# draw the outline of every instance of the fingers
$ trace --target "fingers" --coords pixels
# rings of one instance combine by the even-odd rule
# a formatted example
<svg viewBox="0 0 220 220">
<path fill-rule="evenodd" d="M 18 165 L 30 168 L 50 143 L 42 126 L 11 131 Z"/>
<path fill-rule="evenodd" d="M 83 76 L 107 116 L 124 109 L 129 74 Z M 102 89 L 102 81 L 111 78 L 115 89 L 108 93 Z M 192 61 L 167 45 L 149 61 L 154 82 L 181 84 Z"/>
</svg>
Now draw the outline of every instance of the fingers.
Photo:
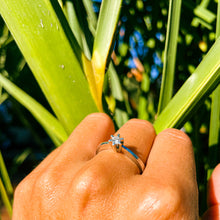
<svg viewBox="0 0 220 220">
<path fill-rule="evenodd" d="M 119 129 L 115 135 L 120 134 L 120 138 L 124 138 L 124 146 L 130 150 L 135 154 L 145 163 L 156 135 L 153 126 L 148 122 L 143 120 L 137 119 L 131 119 Z M 140 173 L 140 169 L 136 160 L 135 157 L 126 150 L 122 153 L 117 153 L 112 150 L 110 144 L 100 146 L 100 149 L 104 148 L 105 150 L 100 150 L 97 156 L 96 155 L 97 162 L 103 164 L 104 161 L 105 166 L 111 167 L 112 172 L 116 173 L 120 173 L 120 177 L 123 178 L 126 176 L 130 176 L 131 174 L 135 174 Z"/>
<path fill-rule="evenodd" d="M 208 200 L 207 198 L 208 205 L 209 207 L 213 206 L 218 205 L 220 206 L 220 163 L 214 170 L 209 181 L 208 186 Z"/>
<path fill-rule="evenodd" d="M 108 167 L 110 167 L 113 171 L 111 172 L 117 172 L 122 173 L 122 169 L 125 175 L 129 175 L 132 173 L 140 173 L 140 169 L 139 164 L 135 158 L 132 153 L 136 154 L 141 160 L 145 163 L 156 135 L 153 126 L 148 122 L 143 120 L 137 119 L 132 119 L 125 124 L 119 129 L 115 135 L 120 134 L 120 138 L 124 138 L 124 146 L 129 150 L 123 150 L 123 153 L 117 153 L 112 151 L 110 144 L 104 145 L 100 147 L 106 149 L 105 151 L 99 150 L 100 151 L 97 156 L 99 162 L 102 162 L 104 160 Z M 128 152 L 130 150 L 133 152 Z M 100 156 L 100 152 L 101 153 L 102 156 Z"/>
<path fill-rule="evenodd" d="M 57 148 L 44 159 L 28 176 L 28 179 L 34 181 L 34 177 L 40 175 L 48 170 L 52 171 L 52 168 L 57 171 L 57 173 L 62 172 L 66 169 L 71 169 L 70 176 L 72 176 L 74 172 L 74 169 L 78 170 L 77 166 L 72 167 L 72 164 L 78 161 L 87 160 L 91 159 L 95 154 L 97 145 L 101 142 L 106 141 L 110 135 L 114 133 L 114 126 L 112 121 L 106 114 L 102 113 L 93 113 L 85 118 L 77 127 L 73 132 L 65 143 L 58 148 Z"/>
<path fill-rule="evenodd" d="M 144 120 L 136 119 L 132 119 L 129 121 L 117 131 L 116 135 L 119 134 L 121 135 L 119 136 L 124 138 L 124 145 L 131 150 L 145 163 L 146 161 L 152 146 L 156 134 L 152 125 L 152 124 Z"/>
<path fill-rule="evenodd" d="M 191 179 L 195 180 L 196 176 L 194 157 L 193 151 L 192 144 L 189 138 L 186 134 L 179 130 L 175 129 L 166 129 L 157 136 L 155 140 L 151 151 L 148 159 L 148 163 L 147 168 L 144 173 L 144 175 L 157 176 L 160 178 L 168 181 L 174 178 L 183 179 Z"/>
<path fill-rule="evenodd" d="M 205 220 L 216 220 L 220 218 L 220 163 L 214 170 L 209 181 L 208 186 L 208 198 L 207 196 L 208 207 L 209 207 L 205 214 L 204 214 L 202 219 Z"/>
<path fill-rule="evenodd" d="M 150 180 L 151 185 L 157 186 L 157 188 L 162 189 L 164 192 L 171 193 L 170 196 L 174 196 L 175 198 L 184 209 L 194 210 L 194 213 L 198 213 L 198 192 L 196 178 L 196 170 L 195 166 L 193 149 L 191 141 L 187 135 L 183 132 L 179 130 L 175 129 L 167 129 L 159 133 L 156 137 L 151 151 L 148 158 L 147 166 L 142 176 L 145 177 L 146 182 Z"/>
<path fill-rule="evenodd" d="M 210 207 L 205 213 L 202 217 L 202 220 L 219 220 L 220 218 L 220 207 L 219 205 L 215 205 L 215 206 Z"/>
<path fill-rule="evenodd" d="M 76 128 L 62 147 L 63 148 L 59 156 L 61 160 L 64 160 L 63 156 L 64 157 L 68 158 L 72 160 L 88 160 L 95 156 L 97 146 L 102 142 L 103 142 L 109 139 L 110 135 L 114 133 L 114 125 L 111 119 L 106 114 L 102 113 L 93 113 L 86 117 Z"/>
</svg>

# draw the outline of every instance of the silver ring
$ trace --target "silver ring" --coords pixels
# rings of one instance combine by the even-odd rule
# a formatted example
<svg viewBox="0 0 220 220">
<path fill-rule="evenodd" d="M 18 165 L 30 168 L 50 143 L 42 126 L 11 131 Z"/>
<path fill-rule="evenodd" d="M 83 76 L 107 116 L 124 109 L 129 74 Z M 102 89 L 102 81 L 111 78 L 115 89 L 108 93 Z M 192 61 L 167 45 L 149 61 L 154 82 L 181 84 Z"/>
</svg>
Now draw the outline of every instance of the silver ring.
<svg viewBox="0 0 220 220">
<path fill-rule="evenodd" d="M 124 138 L 120 138 L 120 134 L 119 134 L 116 136 L 111 135 L 111 139 L 108 140 L 108 142 L 104 142 L 99 145 L 96 152 L 97 155 L 100 151 L 107 150 L 111 149 L 118 153 L 122 153 L 123 154 L 133 161 L 136 164 L 140 171 L 140 174 L 144 172 L 145 166 L 142 160 L 133 152 L 130 149 L 123 145 L 124 143 Z"/>
</svg>

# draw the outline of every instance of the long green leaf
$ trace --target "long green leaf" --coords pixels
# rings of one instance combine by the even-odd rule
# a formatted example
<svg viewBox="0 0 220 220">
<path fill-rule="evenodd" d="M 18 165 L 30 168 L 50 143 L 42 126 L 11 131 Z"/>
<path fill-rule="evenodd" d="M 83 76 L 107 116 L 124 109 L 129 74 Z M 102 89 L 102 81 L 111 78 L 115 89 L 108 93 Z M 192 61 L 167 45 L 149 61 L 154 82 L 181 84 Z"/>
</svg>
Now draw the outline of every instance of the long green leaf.
<svg viewBox="0 0 220 220">
<path fill-rule="evenodd" d="M 218 144 L 219 138 L 220 120 L 220 85 L 219 85 L 212 94 L 212 101 L 211 112 L 210 127 L 209 144 L 210 147 Z"/>
<path fill-rule="evenodd" d="M 115 120 L 118 127 L 119 128 L 123 125 L 129 120 L 128 113 L 125 108 L 123 109 L 123 105 L 125 107 L 125 101 L 123 96 L 123 92 L 118 75 L 117 75 L 116 71 L 112 62 L 110 62 L 108 71 L 107 73 L 109 77 L 109 84 L 111 91 L 111 93 L 114 98 L 116 102 L 120 103 L 118 108 L 117 104 L 116 103 L 115 114 Z"/>
<path fill-rule="evenodd" d="M 211 147 L 217 145 L 219 140 L 220 119 L 220 118 L 220 84 L 212 94 L 212 101 L 211 112 L 210 125 L 209 142 L 209 146 Z M 220 37 L 220 2 L 219 0 L 218 5 L 217 17 L 216 28 L 216 38 Z"/>
<path fill-rule="evenodd" d="M 215 20 L 216 16 L 215 14 L 207 9 L 203 6 L 200 5 L 196 7 L 194 11 L 194 14 L 199 17 L 203 19 L 205 21 L 210 24 L 211 23 Z"/>
<path fill-rule="evenodd" d="M 97 18 L 93 8 L 93 2 L 90 0 L 82 0 L 83 3 L 88 16 L 88 18 L 87 18 L 90 30 L 91 31 L 94 36 L 95 34 L 95 33 L 97 22 Z"/>
<path fill-rule="evenodd" d="M 8 211 L 9 215 L 12 216 L 12 206 L 10 202 L 9 198 L 6 191 L 1 178 L 0 179 L 0 194 L 2 198 L 3 203 Z"/>
<path fill-rule="evenodd" d="M 175 71 L 176 58 L 177 44 L 179 29 L 180 18 L 181 10 L 181 4 L 182 0 L 170 0 L 168 19 L 167 31 L 164 56 L 164 61 L 162 79 L 162 83 L 160 92 L 160 96 L 158 108 L 158 114 L 160 114 L 162 110 L 163 110 L 170 100 L 173 94 L 173 86 Z"/>
<path fill-rule="evenodd" d="M 115 31 L 117 26 L 117 24 L 119 17 L 122 0 L 103 0 L 101 5 L 97 26 L 93 49 L 92 58 L 92 63 L 97 89 L 99 101 L 100 99 L 101 101 L 104 78 L 105 71 L 108 57 L 111 49 Z"/>
<path fill-rule="evenodd" d="M 198 103 L 213 91 L 220 81 L 220 38 L 218 38 L 208 53 L 196 69 L 195 71 L 188 79 L 172 99 L 167 106 L 158 117 L 154 124 L 155 128 L 158 133 L 163 130 L 170 127 L 174 127 L 178 128 L 184 124 L 190 116 Z"/>
<path fill-rule="evenodd" d="M 219 152 L 220 154 L 220 148 L 218 147 L 220 126 L 220 84 L 213 92 L 211 96 L 212 100 L 211 111 L 210 121 L 209 138 L 209 160 L 212 161 L 212 165 L 216 166 L 220 157 Z M 216 37 L 217 39 L 220 35 L 220 0 L 218 3 L 217 19 L 216 26 Z M 213 166 L 210 166 L 207 172 L 207 180 L 209 179 L 214 168 Z"/>
<path fill-rule="evenodd" d="M 97 111 L 97 108 L 91 95 L 90 90 L 82 69 L 81 58 L 83 55 L 76 41 L 61 9 L 57 1 L 37 0 L 32 1 L 26 0 L 0 0 L 0 13 L 7 24 L 10 30 L 35 76 L 55 113 L 65 128 L 69 135 L 75 126 L 89 113 Z"/>
<path fill-rule="evenodd" d="M 8 174 L 4 161 L 4 159 L 3 159 L 1 151 L 0 152 L 0 173 L 4 183 L 6 190 L 9 195 L 12 195 L 13 193 L 13 188 Z"/>
<path fill-rule="evenodd" d="M 9 94 L 11 95 L 19 102 L 30 111 L 33 115 L 46 130 L 52 132 L 57 138 L 63 142 L 67 139 L 68 136 L 66 132 L 60 122 L 50 113 L 41 105 L 35 100 L 18 87 L 15 85 L 9 80 L 2 75 L 0 73 L 0 83 Z"/>
<path fill-rule="evenodd" d="M 75 37 L 76 37 L 77 41 L 85 54 L 87 58 L 91 59 L 91 53 L 92 49 L 93 37 L 89 30 L 89 26 L 87 22 L 87 17 L 86 12 L 83 5 L 81 1 L 74 1 L 67 0 L 65 4 L 66 4 L 66 9 L 69 22 L 71 28 L 73 32 Z"/>
</svg>

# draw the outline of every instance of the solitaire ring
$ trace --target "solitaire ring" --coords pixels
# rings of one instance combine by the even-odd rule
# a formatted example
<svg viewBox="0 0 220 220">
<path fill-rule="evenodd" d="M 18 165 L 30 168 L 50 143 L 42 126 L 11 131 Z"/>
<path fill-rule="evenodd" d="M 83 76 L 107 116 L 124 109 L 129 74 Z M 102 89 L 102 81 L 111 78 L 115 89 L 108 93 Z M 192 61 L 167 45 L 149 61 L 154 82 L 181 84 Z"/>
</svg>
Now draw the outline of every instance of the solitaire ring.
<svg viewBox="0 0 220 220">
<path fill-rule="evenodd" d="M 121 153 L 123 154 L 131 160 L 136 164 L 140 171 L 140 174 L 144 172 L 143 171 L 145 168 L 145 166 L 143 162 L 135 153 L 125 146 L 123 145 L 124 143 L 124 138 L 120 138 L 120 134 L 119 134 L 116 136 L 111 135 L 111 138 L 107 141 L 109 142 L 104 142 L 99 145 L 96 152 L 97 155 L 100 151 L 107 150 L 111 149 L 117 153 Z"/>
</svg>

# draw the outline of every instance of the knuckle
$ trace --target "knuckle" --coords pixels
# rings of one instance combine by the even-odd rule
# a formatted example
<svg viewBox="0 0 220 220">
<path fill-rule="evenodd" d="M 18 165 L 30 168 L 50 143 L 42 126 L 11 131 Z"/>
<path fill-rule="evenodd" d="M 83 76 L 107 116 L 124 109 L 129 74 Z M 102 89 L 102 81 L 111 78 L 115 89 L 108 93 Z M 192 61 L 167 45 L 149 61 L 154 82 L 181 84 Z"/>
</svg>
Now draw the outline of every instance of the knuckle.
<svg viewBox="0 0 220 220">
<path fill-rule="evenodd" d="M 105 172 L 102 167 L 103 166 L 93 165 L 80 172 L 80 174 L 75 176 L 72 187 L 73 187 L 73 190 L 72 191 L 76 197 L 77 196 L 82 200 L 86 199 L 87 201 L 89 197 L 90 200 L 93 200 L 98 197 L 99 194 L 103 193 L 104 188 L 108 185 L 107 182 L 108 181 L 106 177 L 104 177 L 105 173 Z"/>
<path fill-rule="evenodd" d="M 177 187 L 167 187 L 165 191 L 164 192 L 162 202 L 163 200 L 164 206 L 164 210 L 167 210 L 168 216 L 169 214 L 169 219 L 187 219 L 189 220 L 198 219 L 198 207 L 197 202 L 198 204 L 197 198 L 195 198 L 193 194 L 193 196 L 188 195 L 184 190 L 180 189 Z"/>
<path fill-rule="evenodd" d="M 14 197 L 17 198 L 18 198 L 29 195 L 29 193 L 32 187 L 32 182 L 29 177 L 27 177 L 21 181 L 16 188 L 14 193 Z"/>
<path fill-rule="evenodd" d="M 172 213 L 178 213 L 181 207 L 181 201 L 182 199 L 180 191 L 175 187 L 165 185 L 161 184 L 161 185 L 151 189 L 150 192 L 148 192 L 146 197 L 150 207 L 149 206 L 148 214 L 151 213 L 157 213 L 158 216 L 164 216 L 164 219 L 166 219 L 172 215 Z"/>
<path fill-rule="evenodd" d="M 38 178 L 37 181 L 36 186 L 35 186 L 37 191 L 40 191 L 42 195 L 48 194 L 48 195 L 53 191 L 54 187 L 56 184 L 57 172 L 53 172 L 53 170 L 46 170 L 48 171 L 44 171 Z"/>
<path fill-rule="evenodd" d="M 182 203 L 181 201 L 183 198 L 180 191 L 175 187 L 171 187 L 169 186 L 168 188 L 167 186 L 163 192 L 163 195 L 162 200 L 164 204 L 170 212 L 171 213 L 176 213 L 180 208 Z"/>
<path fill-rule="evenodd" d="M 74 178 L 71 187 L 70 191 L 71 193 L 70 197 L 74 202 L 74 209 L 79 211 L 79 213 L 84 213 L 85 217 L 97 204 L 103 203 L 102 202 L 100 195 L 101 195 L 106 192 L 106 186 L 108 185 L 106 181 L 103 177 L 103 169 L 100 167 L 92 165 L 88 166 L 90 167 L 85 168 L 79 173 Z"/>
</svg>

